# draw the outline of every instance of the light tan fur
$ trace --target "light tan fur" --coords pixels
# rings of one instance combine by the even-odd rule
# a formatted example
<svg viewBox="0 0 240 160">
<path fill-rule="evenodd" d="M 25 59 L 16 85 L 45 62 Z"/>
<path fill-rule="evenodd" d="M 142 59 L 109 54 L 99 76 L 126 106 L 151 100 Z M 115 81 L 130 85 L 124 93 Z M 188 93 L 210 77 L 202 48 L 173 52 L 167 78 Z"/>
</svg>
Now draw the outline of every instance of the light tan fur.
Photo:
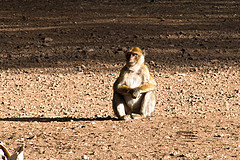
<svg viewBox="0 0 240 160">
<path fill-rule="evenodd" d="M 144 63 L 144 56 L 143 52 L 140 48 L 136 47 L 131 49 L 126 55 L 126 65 L 122 69 L 119 76 L 115 82 L 113 88 L 114 92 L 113 99 L 113 109 L 116 116 L 120 119 L 129 119 L 129 114 L 131 118 L 138 119 L 141 117 L 143 118 L 151 116 L 152 112 L 154 111 L 156 100 L 155 96 L 154 91 L 157 85 L 155 81 L 151 75 L 150 75 L 148 67 Z"/>
</svg>

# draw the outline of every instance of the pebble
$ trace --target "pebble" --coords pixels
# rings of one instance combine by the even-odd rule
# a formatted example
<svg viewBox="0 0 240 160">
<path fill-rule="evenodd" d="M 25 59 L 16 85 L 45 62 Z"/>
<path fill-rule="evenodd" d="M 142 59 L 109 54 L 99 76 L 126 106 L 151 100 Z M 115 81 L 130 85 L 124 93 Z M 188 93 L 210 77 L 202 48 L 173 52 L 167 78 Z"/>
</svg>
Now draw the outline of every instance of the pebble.
<svg viewBox="0 0 240 160">
<path fill-rule="evenodd" d="M 82 159 L 90 159 L 86 156 L 88 155 L 82 155 Z"/>
</svg>

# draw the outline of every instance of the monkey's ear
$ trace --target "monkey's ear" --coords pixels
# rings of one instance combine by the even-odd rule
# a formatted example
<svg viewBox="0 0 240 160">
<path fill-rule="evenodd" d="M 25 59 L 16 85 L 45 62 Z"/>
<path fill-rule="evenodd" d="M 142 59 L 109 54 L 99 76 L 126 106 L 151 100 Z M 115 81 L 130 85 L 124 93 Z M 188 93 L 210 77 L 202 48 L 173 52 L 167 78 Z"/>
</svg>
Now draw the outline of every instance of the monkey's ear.
<svg viewBox="0 0 240 160">
<path fill-rule="evenodd" d="M 145 48 L 142 48 L 142 53 L 145 57 L 146 54 L 146 52 Z"/>
</svg>

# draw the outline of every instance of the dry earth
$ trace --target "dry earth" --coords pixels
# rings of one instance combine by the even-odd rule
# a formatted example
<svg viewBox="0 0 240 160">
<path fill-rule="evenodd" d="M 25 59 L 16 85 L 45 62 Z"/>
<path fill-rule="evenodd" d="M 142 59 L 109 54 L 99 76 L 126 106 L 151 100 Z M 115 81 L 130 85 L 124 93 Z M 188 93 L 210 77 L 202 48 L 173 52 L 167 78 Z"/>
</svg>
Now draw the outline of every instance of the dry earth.
<svg viewBox="0 0 240 160">
<path fill-rule="evenodd" d="M 0 0 L 0 141 L 4 142 L 11 152 L 20 144 L 25 143 L 25 159 L 43 159 L 47 160 L 64 159 L 218 159 L 240 159 L 240 117 L 240 42 L 240 2 L 236 0 L 185 0 L 181 1 L 173 0 L 143 0 L 135 2 L 131 0 L 114 1 L 106 0 L 97 1 L 73 0 Z M 158 84 L 157 94 L 158 100 L 154 114 L 150 119 L 125 121 L 117 121 L 111 108 L 112 86 L 121 68 L 124 64 L 124 53 L 130 46 L 139 46 L 145 49 L 147 53 L 146 62 Z"/>
</svg>

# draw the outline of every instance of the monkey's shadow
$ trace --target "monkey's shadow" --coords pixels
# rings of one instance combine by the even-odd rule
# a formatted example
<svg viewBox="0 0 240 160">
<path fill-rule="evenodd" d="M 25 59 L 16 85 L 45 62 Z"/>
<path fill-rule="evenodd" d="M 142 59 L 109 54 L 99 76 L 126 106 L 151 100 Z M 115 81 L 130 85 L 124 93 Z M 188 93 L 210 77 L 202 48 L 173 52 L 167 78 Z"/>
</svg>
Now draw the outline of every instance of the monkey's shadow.
<svg viewBox="0 0 240 160">
<path fill-rule="evenodd" d="M 55 122 L 53 121 L 57 122 L 61 122 L 78 121 L 118 121 L 118 119 L 113 117 L 107 116 L 109 117 L 105 117 L 89 118 L 83 118 L 67 117 L 53 117 L 49 118 L 41 117 L 26 117 L 14 118 L 16 117 L 10 118 L 0 118 L 0 121 L 11 121 L 28 122 Z"/>
</svg>

